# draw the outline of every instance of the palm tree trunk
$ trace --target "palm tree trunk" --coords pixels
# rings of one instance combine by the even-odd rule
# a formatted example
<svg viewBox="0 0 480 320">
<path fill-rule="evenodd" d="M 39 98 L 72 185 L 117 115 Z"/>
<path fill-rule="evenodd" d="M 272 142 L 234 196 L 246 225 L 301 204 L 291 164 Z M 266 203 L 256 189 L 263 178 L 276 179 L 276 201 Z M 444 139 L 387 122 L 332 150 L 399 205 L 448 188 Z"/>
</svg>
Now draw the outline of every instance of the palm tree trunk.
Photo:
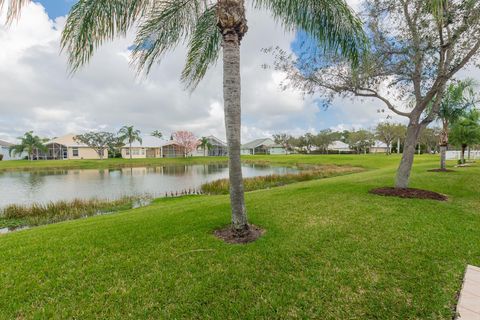
<svg viewBox="0 0 480 320">
<path fill-rule="evenodd" d="M 241 235 L 248 232 L 249 228 L 245 204 L 242 171 L 240 154 L 241 142 L 241 87 L 240 64 L 240 42 L 244 34 L 247 30 L 245 15 L 244 0 L 219 0 L 217 4 L 218 25 L 223 37 L 223 74 L 224 106 L 226 133 L 229 158 L 230 195 L 232 215 L 232 227 L 237 234 Z"/>
<path fill-rule="evenodd" d="M 440 169 L 442 170 L 446 170 L 446 156 L 447 146 L 445 145 L 440 145 Z"/>
<path fill-rule="evenodd" d="M 408 126 L 407 131 L 402 158 L 398 169 L 396 178 L 395 187 L 398 188 L 408 188 L 410 176 L 414 158 L 417 141 L 420 134 L 422 128 L 420 124 L 412 124 L 411 122 Z"/>
<path fill-rule="evenodd" d="M 129 155 L 131 161 L 132 159 L 132 143 L 130 143 L 129 146 Z"/>
</svg>

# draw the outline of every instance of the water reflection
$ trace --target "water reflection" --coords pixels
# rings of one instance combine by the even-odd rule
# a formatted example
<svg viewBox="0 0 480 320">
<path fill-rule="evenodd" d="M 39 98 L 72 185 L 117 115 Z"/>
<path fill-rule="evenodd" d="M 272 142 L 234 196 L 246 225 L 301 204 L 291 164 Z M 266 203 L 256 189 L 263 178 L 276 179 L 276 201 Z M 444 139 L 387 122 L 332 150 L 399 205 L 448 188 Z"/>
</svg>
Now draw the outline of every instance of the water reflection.
<svg viewBox="0 0 480 320">
<path fill-rule="evenodd" d="M 148 194 L 160 196 L 166 193 L 197 188 L 205 182 L 228 177 L 228 167 L 224 164 L 208 164 L 202 165 L 143 167 L 112 169 L 100 169 L 47 170 L 27 172 L 12 172 L 0 173 L 0 207 L 10 204 L 29 204 L 35 202 L 45 202 L 63 200 L 71 200 L 75 198 L 90 198 L 95 197 L 112 199 L 127 195 Z M 296 168 L 280 167 L 273 167 L 253 164 L 243 166 L 244 177 L 297 172 Z"/>
</svg>

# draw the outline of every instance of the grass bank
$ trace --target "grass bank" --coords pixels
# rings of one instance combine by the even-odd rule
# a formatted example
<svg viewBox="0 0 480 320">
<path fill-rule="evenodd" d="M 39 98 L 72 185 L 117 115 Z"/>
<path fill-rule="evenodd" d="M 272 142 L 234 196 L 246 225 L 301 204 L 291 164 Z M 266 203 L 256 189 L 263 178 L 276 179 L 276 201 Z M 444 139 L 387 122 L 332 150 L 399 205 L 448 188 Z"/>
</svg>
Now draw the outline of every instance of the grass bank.
<svg viewBox="0 0 480 320">
<path fill-rule="evenodd" d="M 426 172 L 437 166 L 438 158 L 428 156 L 417 157 L 412 175 L 412 187 L 427 189 L 449 195 L 448 202 L 380 197 L 367 193 L 372 188 L 392 185 L 398 158 L 382 156 L 352 156 L 351 160 L 340 160 L 342 164 L 369 168 L 366 172 L 292 184 L 277 188 L 246 193 L 246 202 L 251 222 L 266 229 L 267 233 L 257 241 L 247 245 L 228 245 L 214 237 L 213 231 L 230 223 L 228 196 L 197 196 L 157 200 L 149 207 L 102 216 L 60 223 L 0 236 L 0 319 L 54 319 L 77 318 L 157 319 L 161 318 L 238 319 L 451 319 L 466 264 L 480 265 L 480 167 L 459 168 L 446 174 Z M 334 156 L 310 156 L 308 162 L 318 164 L 339 162 Z M 265 157 L 264 161 L 304 162 L 300 157 Z"/>
<path fill-rule="evenodd" d="M 282 186 L 297 182 L 301 182 L 332 177 L 347 174 L 363 171 L 358 167 L 327 165 L 319 165 L 317 166 L 310 166 L 306 168 L 303 168 L 301 172 L 288 174 L 275 174 L 264 176 L 252 177 L 243 179 L 245 192 Z M 203 194 L 215 195 L 228 194 L 230 185 L 229 183 L 229 179 L 221 179 L 203 184 L 200 189 Z"/>
<path fill-rule="evenodd" d="M 44 160 L 32 161 L 24 160 L 0 161 L 0 172 L 4 171 L 37 170 L 74 169 L 111 169 L 127 167 L 161 166 L 172 165 L 187 165 L 202 164 L 225 163 L 227 162 L 227 158 L 223 157 L 188 157 L 186 158 L 161 158 L 131 159 L 118 159 L 92 160 Z"/>
</svg>

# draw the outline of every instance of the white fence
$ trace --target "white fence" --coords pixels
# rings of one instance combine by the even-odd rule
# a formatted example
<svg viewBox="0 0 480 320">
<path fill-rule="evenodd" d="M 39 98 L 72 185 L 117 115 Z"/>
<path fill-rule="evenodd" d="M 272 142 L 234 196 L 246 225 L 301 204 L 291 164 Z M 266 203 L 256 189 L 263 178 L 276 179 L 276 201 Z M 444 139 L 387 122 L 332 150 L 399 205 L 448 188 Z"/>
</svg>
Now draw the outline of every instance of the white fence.
<svg viewBox="0 0 480 320">
<path fill-rule="evenodd" d="M 465 152 L 465 158 L 467 159 L 476 160 L 480 160 L 480 151 L 476 150 L 471 150 L 469 154 L 469 152 L 467 149 Z M 459 160 L 461 157 L 461 151 L 447 151 L 446 155 L 446 159 L 449 160 Z M 468 158 L 468 157 L 470 153 L 470 158 Z"/>
</svg>

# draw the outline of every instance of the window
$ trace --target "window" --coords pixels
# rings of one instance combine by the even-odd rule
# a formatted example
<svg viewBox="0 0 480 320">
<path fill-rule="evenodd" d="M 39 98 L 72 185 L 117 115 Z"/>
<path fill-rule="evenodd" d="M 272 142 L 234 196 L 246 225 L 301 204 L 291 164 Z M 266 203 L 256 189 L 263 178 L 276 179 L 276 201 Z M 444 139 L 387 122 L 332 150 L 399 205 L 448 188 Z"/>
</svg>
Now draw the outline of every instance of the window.
<svg viewBox="0 0 480 320">
<path fill-rule="evenodd" d="M 79 149 L 77 148 L 73 148 L 72 151 L 72 156 L 74 157 L 78 157 L 79 155 Z"/>
</svg>

